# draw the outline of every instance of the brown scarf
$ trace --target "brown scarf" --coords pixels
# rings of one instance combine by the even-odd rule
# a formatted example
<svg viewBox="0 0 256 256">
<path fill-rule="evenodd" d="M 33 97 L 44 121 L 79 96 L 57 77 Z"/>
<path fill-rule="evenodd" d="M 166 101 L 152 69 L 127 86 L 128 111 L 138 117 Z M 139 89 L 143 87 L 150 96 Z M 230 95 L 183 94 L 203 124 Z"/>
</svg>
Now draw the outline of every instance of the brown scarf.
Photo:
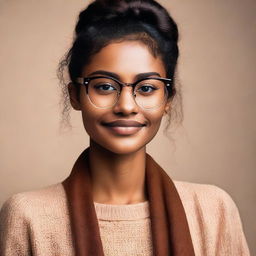
<svg viewBox="0 0 256 256">
<path fill-rule="evenodd" d="M 150 155 L 146 154 L 146 172 L 145 177 L 146 187 L 149 203 L 152 235 L 153 251 L 155 256 L 166 256 L 170 255 L 181 256 L 195 256 L 188 225 L 184 209 L 177 191 L 173 182 L 165 172 L 153 159 Z M 77 256 L 102 256 L 104 255 L 97 218 L 94 206 L 91 186 L 91 182 L 89 166 L 89 148 L 87 148 L 79 157 L 75 163 L 70 175 L 62 182 L 67 196 L 73 239 L 75 250 Z"/>
</svg>

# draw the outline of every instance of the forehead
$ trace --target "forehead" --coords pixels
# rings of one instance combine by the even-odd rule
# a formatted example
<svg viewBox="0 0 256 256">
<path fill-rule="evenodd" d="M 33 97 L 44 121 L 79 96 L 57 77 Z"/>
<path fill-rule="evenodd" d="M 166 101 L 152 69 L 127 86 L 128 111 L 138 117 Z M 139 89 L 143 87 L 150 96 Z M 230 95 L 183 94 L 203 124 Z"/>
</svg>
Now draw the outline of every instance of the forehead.
<svg viewBox="0 0 256 256">
<path fill-rule="evenodd" d="M 113 72 L 119 75 L 120 78 L 127 79 L 135 77 L 136 74 L 141 73 L 151 72 L 155 72 L 159 73 L 162 77 L 166 76 L 165 68 L 163 63 L 160 57 L 154 57 L 146 45 L 138 41 L 122 41 L 124 42 L 111 43 L 101 49 L 99 52 L 92 56 L 90 63 L 84 67 L 83 72 L 83 77 L 97 70 L 104 70 Z"/>
</svg>

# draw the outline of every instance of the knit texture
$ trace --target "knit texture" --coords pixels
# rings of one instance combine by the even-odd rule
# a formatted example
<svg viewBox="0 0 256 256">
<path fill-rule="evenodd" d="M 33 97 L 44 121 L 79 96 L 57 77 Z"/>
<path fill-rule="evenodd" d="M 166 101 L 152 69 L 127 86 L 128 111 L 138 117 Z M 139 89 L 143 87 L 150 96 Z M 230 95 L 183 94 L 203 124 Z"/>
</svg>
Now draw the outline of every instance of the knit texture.
<svg viewBox="0 0 256 256">
<path fill-rule="evenodd" d="M 126 205 L 115 205 L 94 203 L 97 217 L 99 222 L 100 232 L 102 242 L 105 255 L 123 255 L 128 256 L 132 255 L 151 256 L 152 254 L 152 248 L 150 228 L 150 223 L 149 202 L 147 201 L 142 203 Z"/>
<path fill-rule="evenodd" d="M 20 193 L 11 196 L 4 204 L 0 212 L 0 256 L 28 256 L 32 255 L 41 256 L 55 256 L 57 255 L 74 256 L 66 196 L 62 184 L 58 183 L 38 190 Z M 224 191 L 216 186 L 196 184 L 176 181 L 175 185 L 181 198 L 186 214 L 196 255 L 203 256 L 250 255 L 243 231 L 242 225 L 237 207 L 229 195 Z M 105 256 L 125 255 L 152 255 L 152 249 L 150 223 L 150 215 L 147 201 L 141 203 L 129 205 L 110 205 L 94 203 L 99 223 L 101 237 Z"/>
</svg>

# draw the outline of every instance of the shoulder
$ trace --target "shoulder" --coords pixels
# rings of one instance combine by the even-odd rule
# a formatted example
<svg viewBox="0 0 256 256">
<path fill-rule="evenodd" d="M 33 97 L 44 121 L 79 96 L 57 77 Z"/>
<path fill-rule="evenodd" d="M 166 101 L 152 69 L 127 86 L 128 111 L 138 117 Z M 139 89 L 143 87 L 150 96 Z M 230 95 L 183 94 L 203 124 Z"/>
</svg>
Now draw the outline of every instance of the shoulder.
<svg viewBox="0 0 256 256">
<path fill-rule="evenodd" d="M 239 212 L 237 207 L 234 201 L 226 191 L 214 185 L 191 183 L 187 182 L 173 181 L 179 194 L 185 211 L 195 249 L 197 251 L 203 252 L 202 255 L 211 255 L 216 254 L 213 252 L 218 252 L 217 255 L 250 255 L 244 234 Z"/>
<path fill-rule="evenodd" d="M 173 181 L 179 194 L 184 207 L 186 212 L 191 214 L 198 219 L 201 219 L 210 223 L 214 223 L 219 220 L 219 221 L 223 221 L 240 220 L 238 209 L 234 201 L 230 195 L 223 189 L 219 187 L 214 185 L 205 184 L 189 183 L 191 182 Z"/>
<path fill-rule="evenodd" d="M 50 186 L 35 190 L 15 194 L 6 200 L 1 209 L 0 214 L 0 255 L 30 255 L 32 251 L 39 251 L 46 255 L 73 255 L 72 246 L 70 246 L 71 234 L 66 196 L 61 182 Z"/>
<path fill-rule="evenodd" d="M 61 202 L 65 201 L 65 195 L 63 187 L 61 183 L 56 184 L 52 185 L 42 188 L 35 190 L 18 193 L 11 196 L 6 200 L 2 206 L 0 213 L 0 221 L 4 219 L 11 219 L 14 217 L 21 217 L 24 219 L 30 219 L 31 215 L 36 213 L 40 213 L 40 211 L 48 211 L 49 208 L 53 209 L 60 205 Z"/>
<path fill-rule="evenodd" d="M 202 184 L 194 183 L 179 181 L 174 181 L 174 183 L 183 203 L 186 204 L 191 203 L 191 201 L 194 205 L 195 203 L 204 206 L 204 209 L 216 207 L 217 206 L 231 209 L 236 208 L 236 206 L 233 200 L 229 194 L 223 189 L 217 186 L 208 184 Z"/>
<path fill-rule="evenodd" d="M 209 194 L 227 196 L 225 195 L 229 196 L 227 192 L 221 188 L 215 185 L 208 184 L 192 183 L 193 182 L 178 181 L 174 180 L 174 183 L 179 193 L 186 194 L 186 193 L 193 194 L 202 195 L 206 193 Z"/>
</svg>

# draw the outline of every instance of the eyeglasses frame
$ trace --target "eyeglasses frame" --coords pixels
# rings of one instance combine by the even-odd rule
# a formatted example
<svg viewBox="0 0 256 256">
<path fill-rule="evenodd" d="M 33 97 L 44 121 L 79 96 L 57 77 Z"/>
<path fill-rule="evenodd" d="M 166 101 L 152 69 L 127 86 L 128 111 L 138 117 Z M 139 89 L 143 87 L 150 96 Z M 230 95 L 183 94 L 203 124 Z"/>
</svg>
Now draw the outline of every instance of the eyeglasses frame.
<svg viewBox="0 0 256 256">
<path fill-rule="evenodd" d="M 99 75 L 101 76 L 83 77 L 78 77 L 76 80 L 76 84 L 81 85 L 85 85 L 87 96 L 88 94 L 88 85 L 91 80 L 98 78 L 105 78 L 110 79 L 114 81 L 119 84 L 120 88 L 120 92 L 118 92 L 117 101 L 118 102 L 119 97 L 122 91 L 123 87 L 127 86 L 131 86 L 133 89 L 133 96 L 136 97 L 136 95 L 134 91 L 136 85 L 142 81 L 147 80 L 153 79 L 157 80 L 162 81 L 165 83 L 168 93 L 170 93 L 172 89 L 172 87 L 170 83 L 172 80 L 171 78 L 153 77 L 148 77 L 142 78 L 138 80 L 133 83 L 125 83 L 113 77 L 109 76 Z M 113 104 L 114 105 L 117 103 Z"/>
</svg>

